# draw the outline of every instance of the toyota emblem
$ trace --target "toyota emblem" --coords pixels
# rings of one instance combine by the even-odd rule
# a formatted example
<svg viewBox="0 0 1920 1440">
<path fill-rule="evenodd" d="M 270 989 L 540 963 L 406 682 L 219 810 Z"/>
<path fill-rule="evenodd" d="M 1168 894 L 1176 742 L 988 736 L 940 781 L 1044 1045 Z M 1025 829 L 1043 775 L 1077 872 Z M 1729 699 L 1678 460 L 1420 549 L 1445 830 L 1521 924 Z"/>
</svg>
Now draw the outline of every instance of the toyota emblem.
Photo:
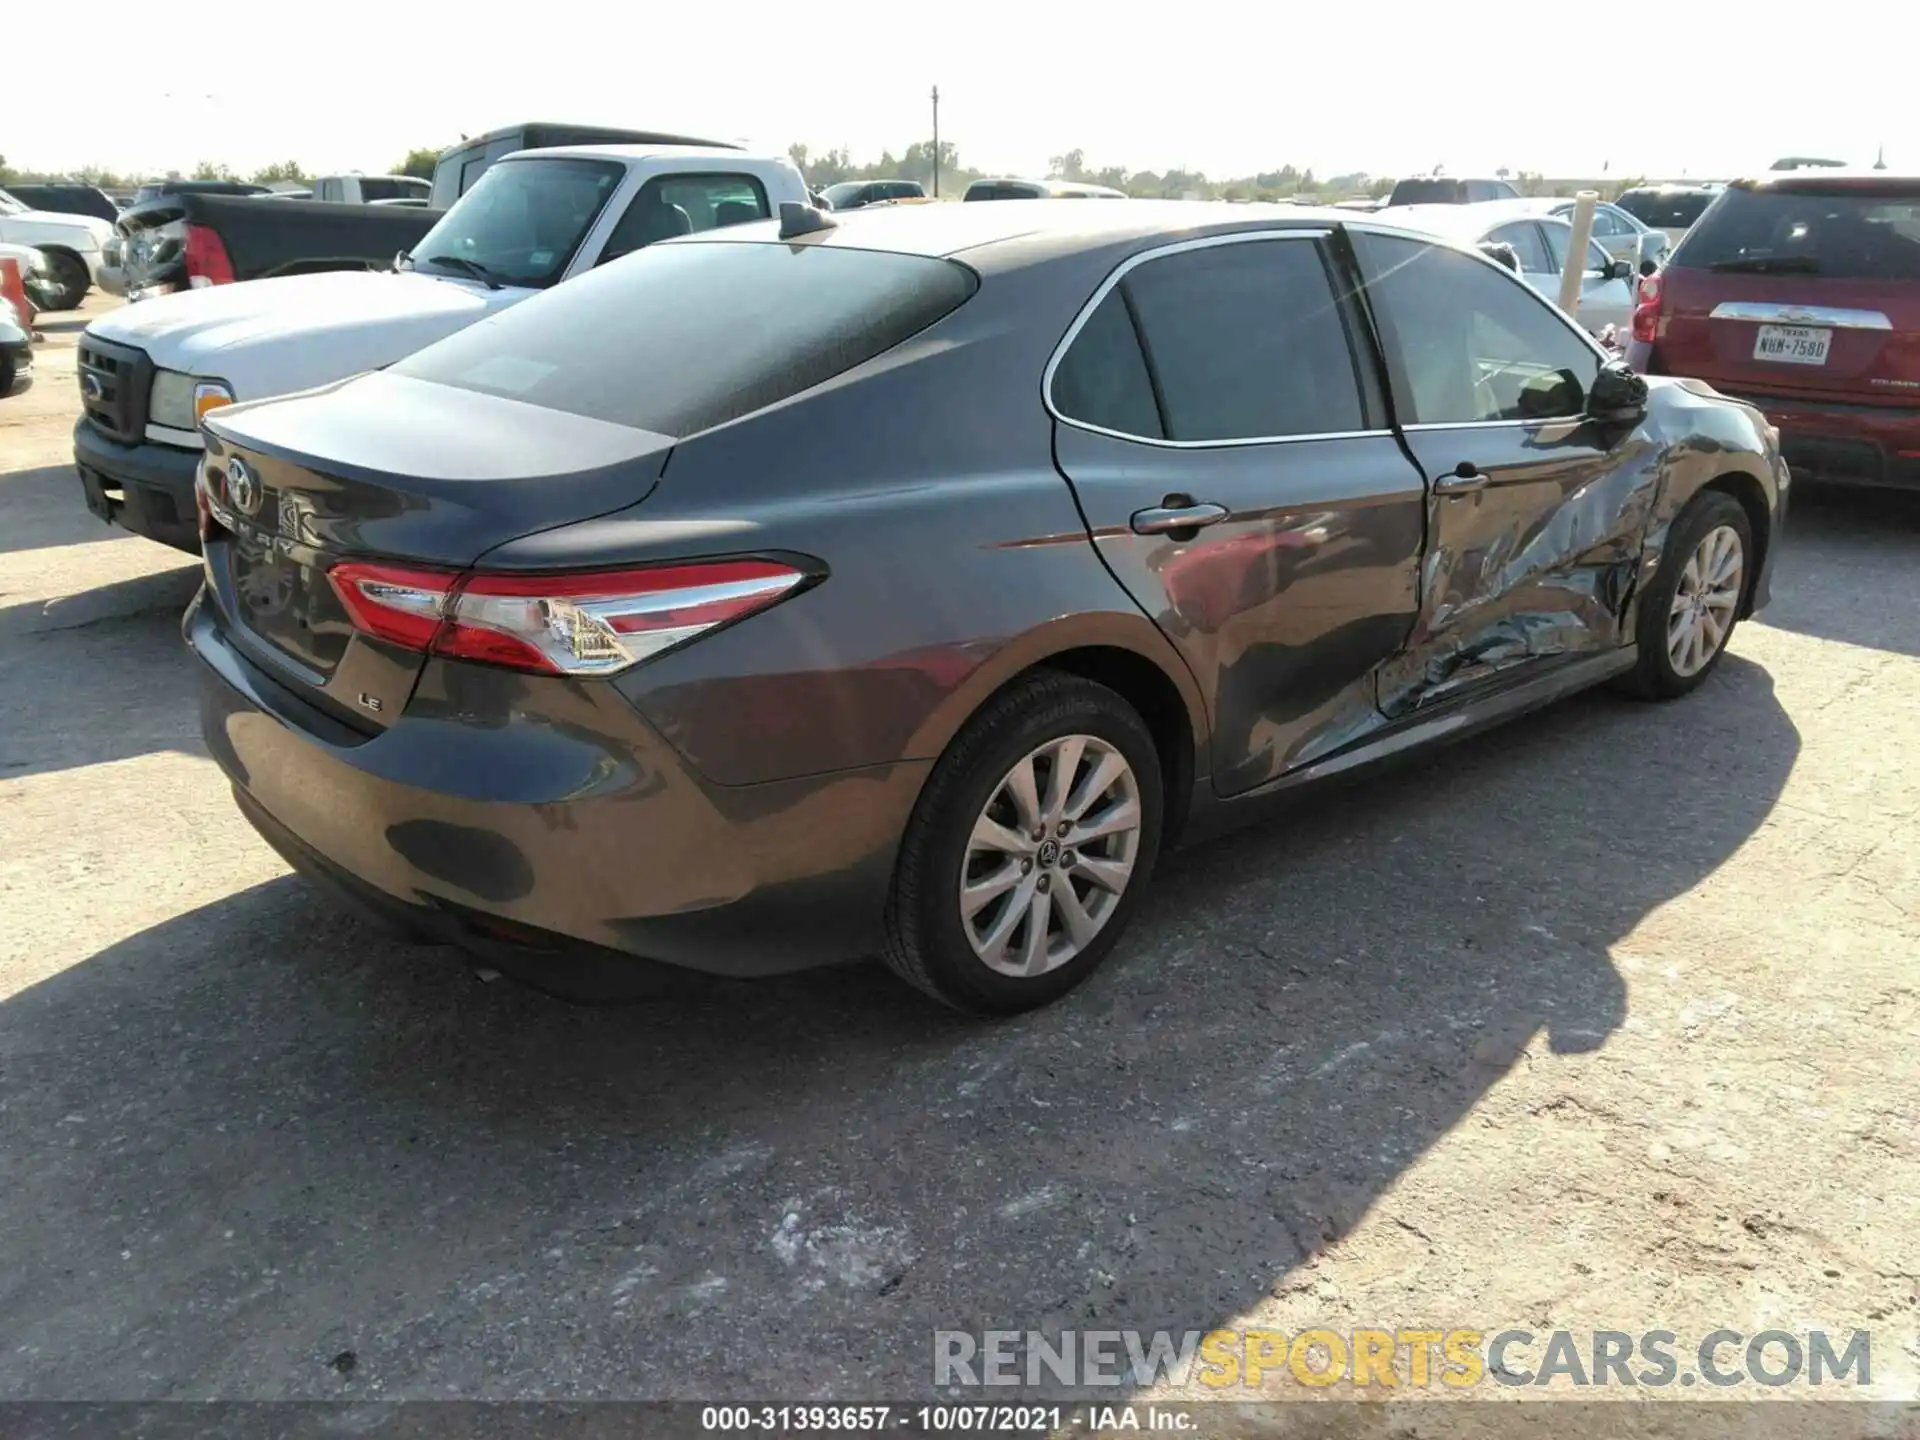
<svg viewBox="0 0 1920 1440">
<path fill-rule="evenodd" d="M 244 462 L 236 458 L 228 463 L 226 474 L 226 489 L 231 502 L 242 513 L 250 517 L 258 514 L 262 499 L 262 489 L 258 479 Z"/>
</svg>

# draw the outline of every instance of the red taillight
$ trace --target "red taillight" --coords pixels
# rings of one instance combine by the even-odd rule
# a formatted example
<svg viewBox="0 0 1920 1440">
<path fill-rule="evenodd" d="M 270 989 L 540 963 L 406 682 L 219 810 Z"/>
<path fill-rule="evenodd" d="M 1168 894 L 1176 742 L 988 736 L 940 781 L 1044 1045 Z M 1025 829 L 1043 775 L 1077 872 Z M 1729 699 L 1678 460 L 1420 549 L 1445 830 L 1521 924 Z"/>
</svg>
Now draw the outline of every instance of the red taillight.
<svg viewBox="0 0 1920 1440">
<path fill-rule="evenodd" d="M 207 286 L 234 283 L 235 275 L 228 253 L 218 233 L 204 225 L 189 223 L 186 227 L 184 263 L 191 288 L 203 288 Z"/>
<path fill-rule="evenodd" d="M 1662 275 L 1657 272 L 1641 278 L 1637 303 L 1632 318 L 1632 334 L 1635 341 L 1652 343 L 1656 338 L 1661 306 L 1661 295 L 1663 287 Z"/>
<path fill-rule="evenodd" d="M 460 585 L 433 649 L 436 653 L 520 668 L 567 674 L 602 674 L 620 670 L 778 602 L 804 580 L 804 573 L 790 566 L 763 560 L 705 562 L 573 575 L 471 575 Z"/>
<path fill-rule="evenodd" d="M 327 571 L 328 580 L 357 629 L 411 650 L 427 651 L 443 621 L 458 576 L 453 572 L 365 562 L 342 562 Z"/>
<path fill-rule="evenodd" d="M 327 574 L 356 628 L 409 649 L 550 674 L 593 675 L 617 672 L 773 604 L 793 591 L 807 577 L 792 566 L 765 560 L 703 562 L 577 574 L 465 574 L 364 562 L 344 562 Z"/>
</svg>

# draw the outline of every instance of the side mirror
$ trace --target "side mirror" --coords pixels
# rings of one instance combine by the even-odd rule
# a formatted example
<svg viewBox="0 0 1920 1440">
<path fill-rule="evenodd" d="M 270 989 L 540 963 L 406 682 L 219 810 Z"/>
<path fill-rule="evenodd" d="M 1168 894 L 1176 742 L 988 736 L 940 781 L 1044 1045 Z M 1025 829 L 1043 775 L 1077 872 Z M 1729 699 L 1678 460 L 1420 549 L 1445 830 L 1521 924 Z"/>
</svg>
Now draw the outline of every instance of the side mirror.
<svg viewBox="0 0 1920 1440">
<path fill-rule="evenodd" d="M 1633 265 L 1626 260 L 1615 259 L 1609 261 L 1602 272 L 1604 278 L 1608 281 L 1631 278 L 1634 273 Z"/>
<path fill-rule="evenodd" d="M 1635 423 L 1645 415 L 1649 391 L 1646 382 L 1623 361 L 1615 360 L 1604 364 L 1592 385 L 1586 401 L 1586 414 L 1591 418 L 1604 422 Z"/>
</svg>

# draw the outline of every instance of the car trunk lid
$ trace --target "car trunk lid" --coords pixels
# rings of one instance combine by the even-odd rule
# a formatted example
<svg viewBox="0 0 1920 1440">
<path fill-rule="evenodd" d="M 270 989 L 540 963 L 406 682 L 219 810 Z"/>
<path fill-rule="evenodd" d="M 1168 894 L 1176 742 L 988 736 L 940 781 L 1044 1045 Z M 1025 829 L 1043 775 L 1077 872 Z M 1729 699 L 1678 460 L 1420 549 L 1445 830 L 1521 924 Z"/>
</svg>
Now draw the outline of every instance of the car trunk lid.
<svg viewBox="0 0 1920 1440">
<path fill-rule="evenodd" d="M 344 561 L 369 560 L 447 580 L 505 541 L 627 508 L 643 500 L 657 483 L 673 441 L 640 429 L 393 374 L 377 373 L 285 401 L 233 407 L 208 419 L 209 451 L 202 483 L 211 518 L 204 550 L 209 587 L 235 642 L 291 691 L 366 732 L 380 729 L 401 710 L 425 658 L 424 648 L 395 643 L 357 626 L 330 574 Z"/>
</svg>

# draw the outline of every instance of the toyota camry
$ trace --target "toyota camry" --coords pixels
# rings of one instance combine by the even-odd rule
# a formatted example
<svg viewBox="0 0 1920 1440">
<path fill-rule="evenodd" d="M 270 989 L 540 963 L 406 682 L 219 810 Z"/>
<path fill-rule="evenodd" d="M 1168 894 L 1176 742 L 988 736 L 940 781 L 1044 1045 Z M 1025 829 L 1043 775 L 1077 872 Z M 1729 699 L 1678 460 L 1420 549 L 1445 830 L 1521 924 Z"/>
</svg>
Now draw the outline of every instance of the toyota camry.
<svg viewBox="0 0 1920 1440">
<path fill-rule="evenodd" d="M 1274 797 L 1610 681 L 1651 700 L 1680 697 L 1709 679 L 1738 621 L 1765 603 L 1789 486 L 1774 432 L 1756 411 L 1689 380 L 1636 377 L 1515 275 L 1476 252 L 1354 212 L 1128 201 L 1099 206 L 1043 202 L 783 217 L 661 243 L 487 320 L 385 369 L 310 393 L 214 411 L 198 486 L 206 577 L 184 629 L 205 668 L 204 731 L 245 815 L 293 865 L 418 936 L 516 955 L 522 975 L 573 962 L 672 965 L 744 977 L 875 954 L 937 999 L 975 1013 L 1017 1011 L 1057 997 L 1100 965 L 1145 897 L 1160 852 L 1261 814 Z"/>
</svg>

